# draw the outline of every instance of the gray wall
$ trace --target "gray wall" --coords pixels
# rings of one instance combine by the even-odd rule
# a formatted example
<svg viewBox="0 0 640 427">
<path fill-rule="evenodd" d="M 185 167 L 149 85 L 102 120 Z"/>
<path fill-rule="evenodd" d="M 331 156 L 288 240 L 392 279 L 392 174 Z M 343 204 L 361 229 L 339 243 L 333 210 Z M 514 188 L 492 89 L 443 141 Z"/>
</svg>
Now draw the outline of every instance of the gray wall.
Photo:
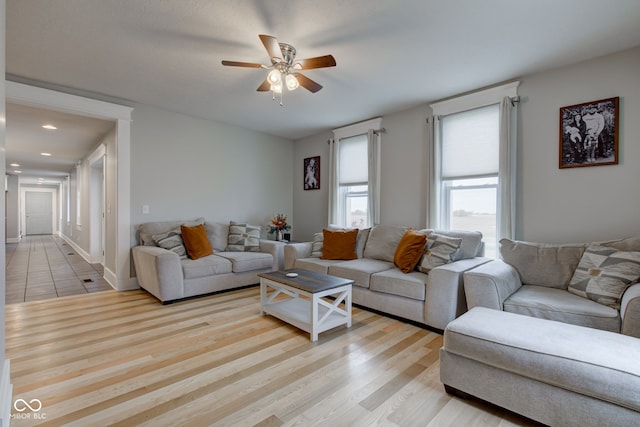
<svg viewBox="0 0 640 427">
<path fill-rule="evenodd" d="M 568 67 L 522 77 L 519 92 L 521 96 L 518 168 L 518 225 L 515 238 L 543 242 L 581 242 L 607 239 L 640 234 L 638 183 L 640 179 L 640 169 L 637 164 L 640 160 L 640 109 L 640 47 Z M 409 110 L 383 116 L 382 126 L 388 131 L 382 137 L 381 206 L 381 223 L 407 225 L 417 227 L 428 226 L 427 209 L 427 175 L 429 170 L 427 117 L 431 114 L 428 104 L 436 100 L 428 100 L 422 105 Z M 620 165 L 565 169 L 558 169 L 559 107 L 620 95 Z M 297 141 L 294 154 L 294 213 L 293 222 L 296 240 L 308 240 L 327 223 L 327 193 L 328 149 L 326 140 L 332 136 L 331 130 Z M 303 158 L 321 154 L 322 190 L 303 191 L 301 181 Z"/>
<path fill-rule="evenodd" d="M 201 217 L 214 222 L 243 221 L 262 226 L 263 236 L 269 219 L 276 213 L 292 214 L 292 178 L 293 141 L 216 122 L 194 118 L 143 105 L 136 105 L 133 114 L 131 145 L 131 221 L 134 227 L 140 223 L 152 221 L 187 219 Z M 143 205 L 149 206 L 149 214 L 142 214 Z M 136 238 L 132 232 L 132 246 Z"/>
</svg>

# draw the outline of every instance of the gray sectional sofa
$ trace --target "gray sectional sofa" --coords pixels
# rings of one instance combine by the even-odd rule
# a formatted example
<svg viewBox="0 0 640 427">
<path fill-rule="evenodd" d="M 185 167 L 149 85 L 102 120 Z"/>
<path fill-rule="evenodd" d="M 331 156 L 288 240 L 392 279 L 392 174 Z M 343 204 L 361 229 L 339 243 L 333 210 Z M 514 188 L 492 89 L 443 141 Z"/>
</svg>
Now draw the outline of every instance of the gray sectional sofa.
<svg viewBox="0 0 640 427">
<path fill-rule="evenodd" d="M 463 272 L 479 266 L 491 260 L 484 257 L 484 246 L 481 232 L 434 231 L 439 235 L 459 240 L 459 249 L 454 253 L 452 262 L 434 268 L 426 272 L 417 269 L 406 274 L 400 271 L 394 264 L 394 254 L 400 240 L 409 227 L 394 225 L 377 225 L 369 229 L 359 230 L 357 242 L 357 260 L 328 260 L 320 258 L 321 253 L 322 233 L 317 233 L 314 242 L 291 243 L 284 247 L 284 260 L 285 268 L 299 268 L 354 280 L 352 303 L 420 323 L 442 331 L 449 322 L 467 310 L 463 286 Z M 430 234 L 434 230 L 419 230 Z"/>
<path fill-rule="evenodd" d="M 164 303 L 191 297 L 240 287 L 259 283 L 258 273 L 283 269 L 283 243 L 260 239 L 253 239 L 256 246 L 249 251 L 242 250 L 242 245 L 229 245 L 230 223 L 206 223 L 202 217 L 192 221 L 180 221 L 150 222 L 139 225 L 136 230 L 138 245 L 132 248 L 133 259 L 139 286 L 147 291 Z M 195 260 L 180 256 L 177 252 L 158 246 L 158 241 L 163 235 L 179 233 L 180 225 L 192 225 L 204 224 L 208 238 L 214 250 L 213 254 Z"/>
<path fill-rule="evenodd" d="M 464 285 L 468 308 L 483 307 L 583 326 L 640 337 L 640 284 L 638 280 L 640 260 L 640 236 L 612 241 L 574 244 L 545 244 L 501 239 L 500 244 L 501 260 L 494 260 L 464 273 Z M 609 291 L 614 288 L 610 281 L 617 277 L 632 283 L 625 289 L 622 284 L 621 299 Z M 591 282 L 600 278 L 610 278 L 599 291 Z"/>
</svg>

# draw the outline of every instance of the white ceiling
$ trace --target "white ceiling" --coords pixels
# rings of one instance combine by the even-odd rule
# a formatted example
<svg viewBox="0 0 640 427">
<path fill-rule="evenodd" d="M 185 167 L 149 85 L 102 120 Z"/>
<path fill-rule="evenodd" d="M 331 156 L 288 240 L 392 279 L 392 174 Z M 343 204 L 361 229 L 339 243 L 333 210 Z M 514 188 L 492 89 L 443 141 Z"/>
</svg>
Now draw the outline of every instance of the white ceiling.
<svg viewBox="0 0 640 427">
<path fill-rule="evenodd" d="M 224 122 L 295 140 L 328 129 L 423 104 L 539 71 L 573 63 L 640 45 L 640 0 L 481 0 L 268 0 L 67 0 L 61 1 L 7 0 L 7 35 L 6 62 L 9 79 L 38 81 L 121 99 L 124 103 L 139 102 L 202 118 Z M 221 66 L 221 60 L 270 63 L 257 34 L 268 34 L 296 47 L 299 59 L 330 54 L 337 60 L 337 67 L 304 71 L 305 75 L 325 87 L 315 95 L 301 88 L 285 95 L 283 108 L 271 99 L 270 93 L 255 92 L 267 73 L 263 70 Z"/>
</svg>

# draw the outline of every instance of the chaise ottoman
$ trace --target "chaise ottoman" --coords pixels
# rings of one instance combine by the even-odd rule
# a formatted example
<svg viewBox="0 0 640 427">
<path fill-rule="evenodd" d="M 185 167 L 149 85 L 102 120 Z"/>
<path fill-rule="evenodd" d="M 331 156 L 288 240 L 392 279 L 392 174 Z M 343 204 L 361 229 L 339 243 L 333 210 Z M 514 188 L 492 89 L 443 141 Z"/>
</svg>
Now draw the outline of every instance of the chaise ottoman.
<svg viewBox="0 0 640 427">
<path fill-rule="evenodd" d="M 447 392 L 464 396 L 470 395 L 550 426 L 615 426 L 640 425 L 640 339 L 616 333 L 484 308 L 476 307 L 448 324 L 444 332 L 444 344 L 440 351 L 440 376 Z"/>
</svg>

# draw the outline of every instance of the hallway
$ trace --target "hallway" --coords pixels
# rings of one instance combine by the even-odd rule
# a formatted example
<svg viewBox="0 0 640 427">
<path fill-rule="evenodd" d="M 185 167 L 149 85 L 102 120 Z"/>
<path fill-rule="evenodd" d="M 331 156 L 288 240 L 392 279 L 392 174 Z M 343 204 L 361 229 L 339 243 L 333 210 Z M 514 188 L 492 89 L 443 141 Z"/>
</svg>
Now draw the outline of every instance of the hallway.
<svg viewBox="0 0 640 427">
<path fill-rule="evenodd" d="M 14 243 L 6 244 L 6 304 L 47 299 L 96 292 L 113 289 L 103 277 L 103 267 L 99 264 L 89 264 L 66 243 L 62 238 L 52 235 L 25 236 L 20 243 Z"/>
</svg>

